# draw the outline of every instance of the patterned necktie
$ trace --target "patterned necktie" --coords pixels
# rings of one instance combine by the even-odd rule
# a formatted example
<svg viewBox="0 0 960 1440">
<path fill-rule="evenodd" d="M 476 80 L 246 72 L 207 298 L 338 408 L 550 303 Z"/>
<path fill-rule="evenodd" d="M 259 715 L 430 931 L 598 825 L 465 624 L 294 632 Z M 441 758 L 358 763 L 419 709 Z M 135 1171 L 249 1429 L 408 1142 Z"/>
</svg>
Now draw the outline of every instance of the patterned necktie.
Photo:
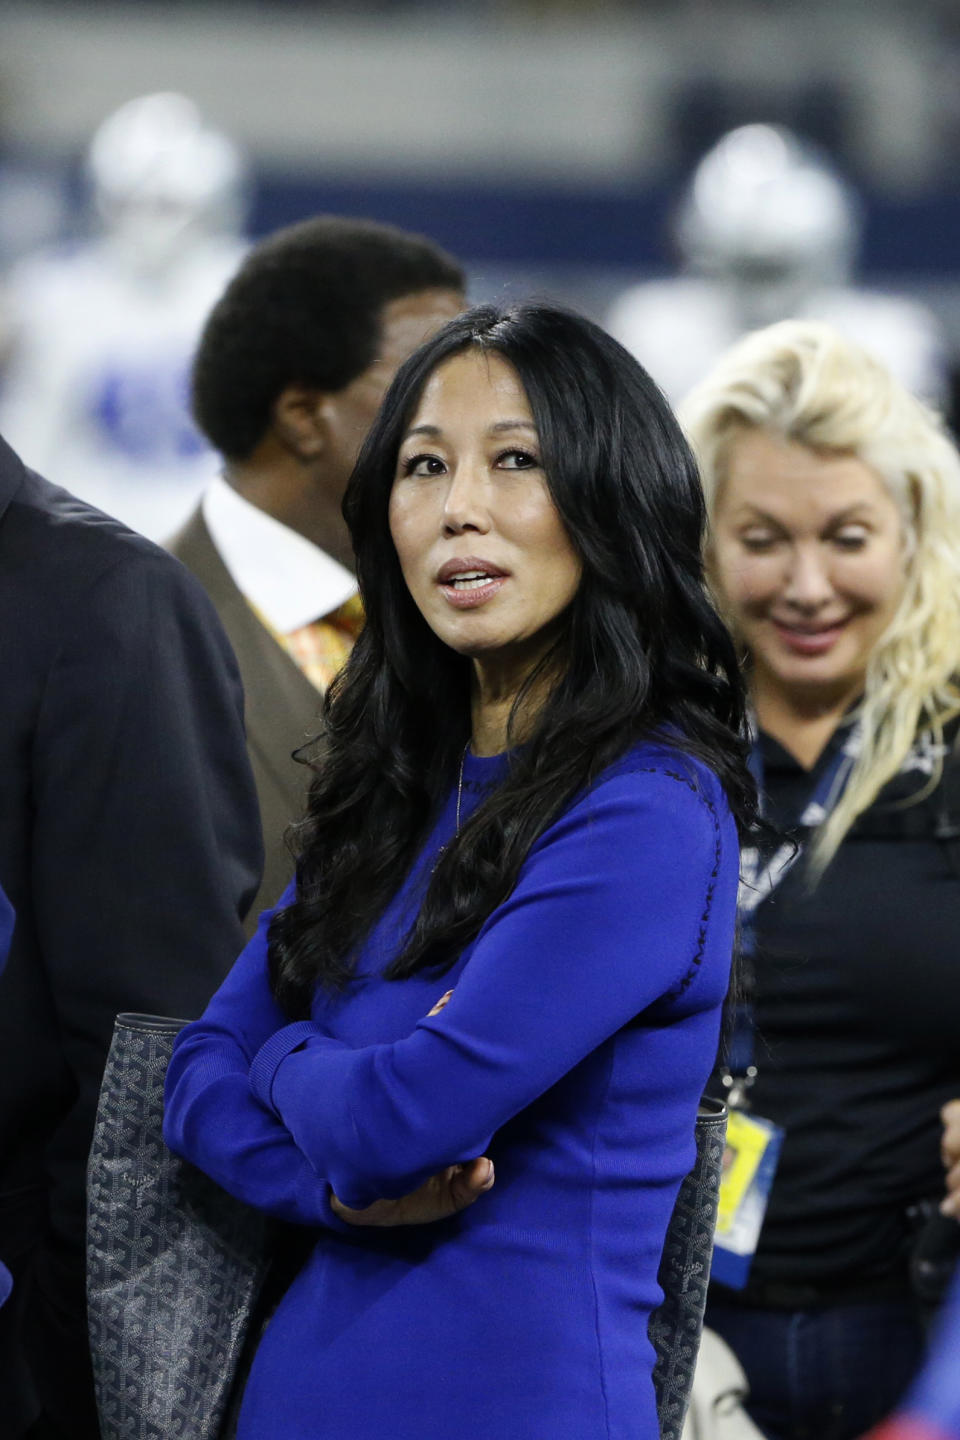
<svg viewBox="0 0 960 1440">
<path fill-rule="evenodd" d="M 322 694 L 346 661 L 363 624 L 364 616 L 360 596 L 356 593 L 334 611 L 291 632 L 275 636 L 306 677 Z"/>
</svg>

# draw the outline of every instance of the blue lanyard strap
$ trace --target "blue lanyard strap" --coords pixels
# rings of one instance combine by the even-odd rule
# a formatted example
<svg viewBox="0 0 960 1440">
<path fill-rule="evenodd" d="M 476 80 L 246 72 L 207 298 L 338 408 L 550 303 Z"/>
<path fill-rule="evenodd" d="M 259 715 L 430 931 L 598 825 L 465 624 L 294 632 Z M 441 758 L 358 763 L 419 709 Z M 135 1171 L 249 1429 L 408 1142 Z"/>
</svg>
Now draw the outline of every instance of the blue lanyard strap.
<svg viewBox="0 0 960 1440">
<path fill-rule="evenodd" d="M 860 729 L 858 721 L 849 729 L 844 741 L 838 745 L 820 774 L 792 828 L 800 833 L 795 840 L 784 840 L 762 864 L 758 849 L 746 848 L 742 851 L 740 896 L 738 903 L 745 995 L 735 1004 L 727 1070 L 723 1076 L 731 1105 L 746 1106 L 746 1092 L 756 1076 L 754 1006 L 751 992 L 755 983 L 754 965 L 756 950 L 755 913 L 761 903 L 769 897 L 801 856 L 806 836 L 825 822 L 841 799 L 859 750 Z M 757 785 L 761 807 L 764 799 L 765 773 L 760 739 L 755 737 L 748 763 Z"/>
</svg>

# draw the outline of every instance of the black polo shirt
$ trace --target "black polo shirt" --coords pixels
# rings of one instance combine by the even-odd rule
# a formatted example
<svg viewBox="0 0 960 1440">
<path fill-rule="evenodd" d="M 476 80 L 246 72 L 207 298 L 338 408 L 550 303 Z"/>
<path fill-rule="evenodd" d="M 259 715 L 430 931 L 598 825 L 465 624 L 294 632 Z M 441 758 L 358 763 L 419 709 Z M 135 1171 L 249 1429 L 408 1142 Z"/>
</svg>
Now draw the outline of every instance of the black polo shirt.
<svg viewBox="0 0 960 1440">
<path fill-rule="evenodd" d="M 786 1138 L 750 1281 L 757 1284 L 856 1284 L 903 1266 L 908 1230 L 905 1211 L 914 1200 L 943 1194 L 938 1107 L 960 1094 L 960 880 L 944 844 L 933 836 L 942 795 L 936 793 L 906 808 L 897 805 L 929 783 L 929 751 L 922 745 L 851 830 L 812 893 L 802 858 L 756 912 L 755 1014 L 757 1079 L 751 1095 L 753 1111 L 785 1126 Z M 781 828 L 790 829 L 845 734 L 840 730 L 810 773 L 773 739 L 762 735 L 767 816 Z"/>
</svg>

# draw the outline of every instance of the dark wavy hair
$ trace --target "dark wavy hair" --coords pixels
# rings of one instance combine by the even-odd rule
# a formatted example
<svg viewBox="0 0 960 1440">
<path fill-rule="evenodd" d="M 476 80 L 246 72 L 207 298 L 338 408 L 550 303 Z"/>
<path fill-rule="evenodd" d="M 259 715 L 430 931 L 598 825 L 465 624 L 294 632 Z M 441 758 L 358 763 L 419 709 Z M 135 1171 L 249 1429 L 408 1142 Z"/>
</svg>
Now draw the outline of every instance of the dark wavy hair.
<svg viewBox="0 0 960 1440">
<path fill-rule="evenodd" d="M 223 456 L 233 461 L 247 459 L 269 428 L 273 407 L 283 390 L 296 383 L 336 393 L 362 373 L 375 359 L 381 339 L 383 309 L 392 301 L 435 288 L 462 292 L 466 282 L 459 264 L 431 240 L 388 225 L 334 216 L 318 216 L 276 231 L 252 250 L 207 319 L 194 360 L 192 380 L 193 413 L 200 429 Z"/>
<path fill-rule="evenodd" d="M 442 974 L 512 890 L 531 845 L 596 777 L 641 737 L 658 736 L 705 763 L 719 778 L 742 832 L 754 823 L 756 796 L 746 762 L 745 694 L 732 642 L 704 587 L 700 553 L 706 515 L 695 460 L 663 395 L 637 362 L 597 325 L 570 312 L 540 303 L 505 310 L 480 306 L 453 320 L 409 358 L 396 376 L 359 457 L 344 501 L 367 619 L 350 659 L 327 695 L 322 731 L 307 758 L 314 768 L 306 819 L 298 829 L 297 898 L 273 917 L 269 934 L 269 968 L 274 995 L 289 1016 L 308 1016 L 316 985 L 336 991 L 350 980 L 358 947 L 401 884 L 455 780 L 470 733 L 471 662 L 435 637 L 408 594 L 391 537 L 387 512 L 400 447 L 430 373 L 447 360 L 471 348 L 501 355 L 523 383 L 538 431 L 546 484 L 583 566 L 578 592 L 561 618 L 555 643 L 526 684 L 551 676 L 546 699 L 512 756 L 508 776 L 476 810 L 440 856 L 418 914 L 387 974 L 398 980 L 430 966 Z"/>
</svg>

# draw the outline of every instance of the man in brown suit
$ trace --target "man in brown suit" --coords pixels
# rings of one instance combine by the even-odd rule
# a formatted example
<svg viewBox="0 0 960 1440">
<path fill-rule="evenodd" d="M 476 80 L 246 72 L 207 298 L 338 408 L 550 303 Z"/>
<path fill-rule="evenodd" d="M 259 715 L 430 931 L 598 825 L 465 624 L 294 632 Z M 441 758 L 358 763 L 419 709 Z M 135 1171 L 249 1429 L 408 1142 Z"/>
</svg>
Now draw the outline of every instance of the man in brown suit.
<svg viewBox="0 0 960 1440">
<path fill-rule="evenodd" d="M 169 547 L 204 584 L 234 647 L 245 687 L 247 739 L 260 801 L 266 856 L 264 881 L 250 916 L 275 903 L 293 874 L 284 832 L 302 812 L 309 772 L 291 754 L 314 731 L 322 692 L 346 657 L 361 622 L 349 537 L 341 512 L 343 494 L 362 440 L 399 365 L 421 342 L 464 307 L 464 275 L 455 261 L 426 239 L 371 222 L 319 217 L 279 231 L 252 251 L 207 321 L 195 361 L 193 401 L 196 421 L 225 461 L 223 472 Z"/>
</svg>

